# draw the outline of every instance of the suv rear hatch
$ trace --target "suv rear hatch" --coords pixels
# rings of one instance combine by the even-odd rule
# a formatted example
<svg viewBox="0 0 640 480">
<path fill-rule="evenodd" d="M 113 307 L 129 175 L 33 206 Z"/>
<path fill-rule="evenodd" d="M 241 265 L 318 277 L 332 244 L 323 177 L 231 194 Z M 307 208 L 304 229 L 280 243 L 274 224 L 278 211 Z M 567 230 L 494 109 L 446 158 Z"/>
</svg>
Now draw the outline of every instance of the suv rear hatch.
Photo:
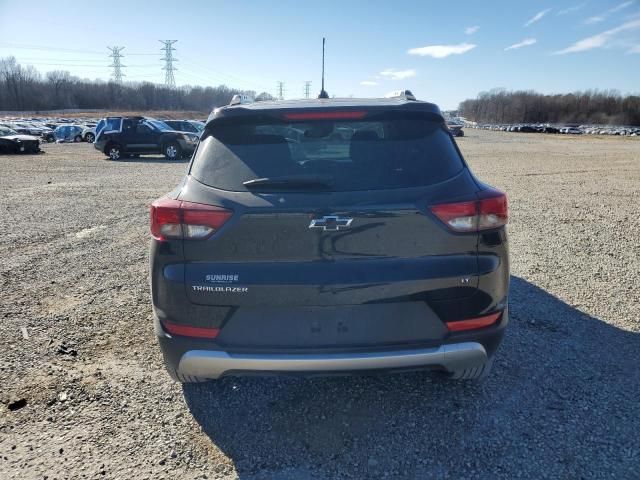
<svg viewBox="0 0 640 480">
<path fill-rule="evenodd" d="M 203 240 L 183 240 L 185 265 L 173 267 L 183 272 L 187 298 L 195 305 L 231 308 L 217 341 L 229 347 L 246 348 L 264 347 L 295 348 L 365 347 L 427 342 L 443 338 L 447 332 L 441 316 L 434 313 L 435 303 L 458 301 L 475 293 L 478 273 L 477 234 L 456 234 L 431 212 L 430 205 L 476 200 L 477 187 L 440 117 L 412 112 L 369 112 L 365 111 L 300 112 L 276 116 L 260 115 L 209 122 L 178 200 L 219 207 L 232 212 L 210 237 Z"/>
</svg>

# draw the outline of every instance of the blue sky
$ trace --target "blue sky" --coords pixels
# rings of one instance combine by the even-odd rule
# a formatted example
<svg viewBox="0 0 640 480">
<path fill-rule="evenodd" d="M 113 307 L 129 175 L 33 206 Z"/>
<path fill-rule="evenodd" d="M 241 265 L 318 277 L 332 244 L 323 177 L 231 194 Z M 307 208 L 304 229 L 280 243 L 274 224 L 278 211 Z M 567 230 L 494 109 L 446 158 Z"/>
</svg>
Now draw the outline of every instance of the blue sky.
<svg viewBox="0 0 640 480">
<path fill-rule="evenodd" d="M 42 72 L 63 68 L 80 77 L 108 79 L 110 74 L 107 46 L 123 46 L 126 80 L 164 82 L 159 39 L 176 39 L 177 84 L 221 85 L 276 93 L 276 81 L 284 81 L 286 98 L 302 97 L 305 80 L 311 80 L 314 94 L 320 89 L 321 37 L 327 36 L 326 89 L 334 96 L 379 96 L 396 89 L 409 88 L 420 98 L 430 100 L 448 109 L 490 88 L 529 89 L 550 93 L 592 89 L 616 89 L 624 93 L 640 93 L 640 0 L 487 1 L 315 1 L 156 1 L 151 2 L 110 0 L 103 3 L 29 0 L 27 9 L 22 1 L 0 0 L 0 57 L 14 55 L 22 64 L 32 64 Z"/>
</svg>

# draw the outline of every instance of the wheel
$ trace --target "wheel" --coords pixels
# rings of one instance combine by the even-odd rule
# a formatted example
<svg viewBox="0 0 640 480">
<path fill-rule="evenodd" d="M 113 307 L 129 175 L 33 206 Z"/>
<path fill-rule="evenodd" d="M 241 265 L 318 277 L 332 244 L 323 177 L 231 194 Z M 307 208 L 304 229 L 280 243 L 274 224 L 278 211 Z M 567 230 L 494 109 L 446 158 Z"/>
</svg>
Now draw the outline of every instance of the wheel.
<svg viewBox="0 0 640 480">
<path fill-rule="evenodd" d="M 89 143 L 93 143 L 95 139 L 95 135 L 92 133 L 87 133 L 85 136 L 85 141 Z"/>
<path fill-rule="evenodd" d="M 112 144 L 106 147 L 105 151 L 106 155 L 112 160 L 119 160 L 123 157 L 123 153 L 122 148 L 120 145 L 116 144 Z"/>
<path fill-rule="evenodd" d="M 475 381 L 479 382 L 483 381 L 487 378 L 491 371 L 493 363 L 493 356 L 482 365 L 475 367 L 460 370 L 452 372 L 448 374 L 448 378 L 453 380 L 470 381 Z"/>
<path fill-rule="evenodd" d="M 79 135 L 78 135 L 74 137 L 74 142 L 77 143 L 83 142 L 82 141 L 82 137 Z"/>
<path fill-rule="evenodd" d="M 55 136 L 52 134 L 48 134 L 45 139 L 47 143 L 50 143 L 55 142 Z"/>
<path fill-rule="evenodd" d="M 163 152 L 166 159 L 172 160 L 181 158 L 182 154 L 180 146 L 175 142 L 170 142 L 165 144 L 163 148 Z"/>
</svg>

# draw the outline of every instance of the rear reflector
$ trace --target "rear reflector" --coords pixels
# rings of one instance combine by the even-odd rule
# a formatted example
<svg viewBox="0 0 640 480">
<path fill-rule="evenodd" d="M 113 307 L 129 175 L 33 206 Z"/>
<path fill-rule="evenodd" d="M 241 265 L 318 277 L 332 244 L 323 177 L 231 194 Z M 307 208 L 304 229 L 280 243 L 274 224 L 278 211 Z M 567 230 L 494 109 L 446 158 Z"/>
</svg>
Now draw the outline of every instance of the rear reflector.
<svg viewBox="0 0 640 480">
<path fill-rule="evenodd" d="M 221 329 L 215 328 L 208 328 L 188 326 L 180 325 L 166 322 L 162 322 L 163 327 L 170 333 L 174 335 L 186 336 L 200 338 L 213 339 L 217 337 Z"/>
<path fill-rule="evenodd" d="M 188 239 L 192 240 L 205 239 L 216 231 L 232 216 L 233 212 L 220 207 L 189 202 L 167 198 L 162 198 L 153 202 L 150 209 L 151 221 L 151 235 L 158 240 L 175 239 Z"/>
<path fill-rule="evenodd" d="M 366 112 L 362 111 L 321 111 L 317 112 L 311 112 L 289 113 L 283 115 L 286 120 L 329 120 L 352 119 L 361 119 L 366 116 Z"/>
<path fill-rule="evenodd" d="M 502 312 L 499 312 L 486 316 L 465 320 L 447 322 L 446 325 L 449 331 L 455 332 L 482 328 L 490 326 L 496 323 L 501 316 Z"/>
<path fill-rule="evenodd" d="M 494 189 L 479 192 L 480 200 L 472 201 L 440 204 L 431 206 L 431 211 L 444 223 L 452 230 L 460 232 L 472 232 L 490 229 L 500 227 L 506 225 L 508 218 L 508 213 L 507 198 L 504 193 Z"/>
</svg>

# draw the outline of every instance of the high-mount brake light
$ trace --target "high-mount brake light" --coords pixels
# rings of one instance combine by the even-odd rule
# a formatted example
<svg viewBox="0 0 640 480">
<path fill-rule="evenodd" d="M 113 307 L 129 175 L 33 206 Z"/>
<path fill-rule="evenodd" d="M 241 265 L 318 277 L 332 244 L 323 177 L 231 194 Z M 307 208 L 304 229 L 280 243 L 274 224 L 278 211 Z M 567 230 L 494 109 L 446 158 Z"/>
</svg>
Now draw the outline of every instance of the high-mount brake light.
<svg viewBox="0 0 640 480">
<path fill-rule="evenodd" d="M 167 198 L 162 198 L 153 202 L 150 209 L 151 223 L 151 235 L 158 240 L 179 239 L 196 240 L 205 239 L 222 227 L 227 220 L 232 216 L 233 211 L 215 206 L 189 202 Z"/>
<path fill-rule="evenodd" d="M 432 205 L 430 209 L 437 217 L 451 229 L 458 232 L 474 232 L 501 227 L 507 224 L 508 218 L 508 207 L 506 194 L 494 189 L 481 192 L 479 200 Z"/>
<path fill-rule="evenodd" d="M 364 118 L 366 115 L 366 111 L 321 111 L 317 112 L 307 112 L 287 113 L 283 115 L 286 120 L 302 121 L 307 120 L 355 120 Z"/>
</svg>

